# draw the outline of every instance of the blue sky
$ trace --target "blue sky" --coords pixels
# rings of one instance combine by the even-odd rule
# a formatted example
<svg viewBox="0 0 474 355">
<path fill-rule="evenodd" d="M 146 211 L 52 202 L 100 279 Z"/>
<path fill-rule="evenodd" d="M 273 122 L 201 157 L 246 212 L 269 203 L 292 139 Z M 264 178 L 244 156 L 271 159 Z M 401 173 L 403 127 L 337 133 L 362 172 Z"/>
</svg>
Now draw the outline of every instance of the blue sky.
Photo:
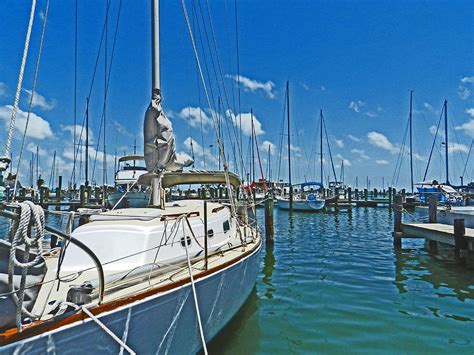
<svg viewBox="0 0 474 355">
<path fill-rule="evenodd" d="M 459 182 L 474 133 L 474 2 L 464 1 L 237 1 L 242 116 L 244 121 L 244 160 L 248 151 L 249 113 L 252 108 L 256 118 L 256 130 L 263 160 L 266 165 L 268 143 L 272 144 L 272 174 L 275 179 L 281 161 L 280 178 L 287 179 L 286 158 L 278 156 L 286 80 L 290 80 L 293 141 L 294 181 L 319 180 L 319 170 L 314 149 L 320 108 L 324 110 L 330 143 L 338 175 L 341 161 L 345 160 L 345 180 L 354 187 L 356 175 L 362 188 L 368 176 L 372 187 L 381 187 L 383 177 L 386 186 L 394 177 L 398 186 L 409 187 L 408 158 L 404 153 L 400 175 L 394 173 L 408 118 L 409 91 L 414 89 L 415 180 L 421 180 L 444 99 L 448 99 L 451 181 Z M 49 181 L 53 152 L 57 151 L 60 173 L 68 182 L 72 168 L 72 127 L 74 115 L 74 1 L 52 1 L 48 21 L 33 110 L 34 115 L 28 132 L 27 151 L 20 173 L 26 177 L 32 150 L 40 147 L 41 174 Z M 150 1 L 123 0 L 108 92 L 106 139 L 108 158 L 108 182 L 112 183 L 115 148 L 119 155 L 132 152 L 134 139 L 142 150 L 142 122 L 150 97 Z M 216 168 L 215 136 L 211 122 L 211 111 L 205 102 L 202 85 L 198 84 L 195 61 L 180 1 L 161 1 L 162 86 L 165 110 L 173 123 L 179 150 L 190 154 L 189 143 L 192 137 L 197 168 L 203 166 L 203 144 L 207 168 Z M 234 102 L 237 96 L 237 73 L 234 1 L 210 1 L 211 16 L 221 67 L 219 71 L 205 0 L 186 1 L 204 72 L 207 65 L 210 75 L 207 85 L 217 103 L 218 88 L 224 80 L 228 100 L 222 98 L 223 106 L 232 112 L 226 119 L 232 131 L 232 118 L 240 112 Z M 30 1 L 0 1 L 0 120 L 7 126 L 14 99 L 30 8 Z M 82 0 L 78 7 L 78 60 L 77 121 L 82 124 L 85 101 L 91 82 L 105 16 L 106 1 Z M 38 0 L 31 44 L 19 109 L 27 112 L 46 1 Z M 91 131 L 94 143 L 98 142 L 104 95 L 104 47 L 102 47 L 90 102 Z M 119 1 L 113 0 L 109 8 L 107 46 L 107 61 L 110 66 Z M 444 180 L 442 139 L 438 138 L 428 177 Z M 102 136 L 94 180 L 102 183 Z M 471 154 L 464 180 L 474 180 L 474 158 Z M 17 156 L 22 132 L 21 127 L 15 132 L 13 154 Z M 225 132 L 226 148 L 233 162 L 229 138 Z M 325 163 L 325 175 L 330 174 L 329 165 Z M 205 130 L 201 138 L 201 117 Z M 24 115 L 20 111 L 19 122 L 24 122 Z M 218 75 L 214 75 L 211 57 Z M 0 141 L 4 145 L 6 129 Z"/>
</svg>

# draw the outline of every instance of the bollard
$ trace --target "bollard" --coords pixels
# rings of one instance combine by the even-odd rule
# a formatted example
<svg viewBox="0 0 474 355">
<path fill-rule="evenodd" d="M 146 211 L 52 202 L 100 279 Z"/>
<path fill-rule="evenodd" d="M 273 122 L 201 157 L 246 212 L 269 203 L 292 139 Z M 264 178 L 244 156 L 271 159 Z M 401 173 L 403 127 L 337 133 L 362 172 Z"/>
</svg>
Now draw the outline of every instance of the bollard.
<svg viewBox="0 0 474 355">
<path fill-rule="evenodd" d="M 265 200 L 265 228 L 266 238 L 267 242 L 272 243 L 274 242 L 274 219 L 273 215 L 274 207 L 273 196 L 269 193 L 268 193 Z"/>
<path fill-rule="evenodd" d="M 429 207 L 428 211 L 429 217 L 429 223 L 437 223 L 437 206 L 438 200 L 436 195 L 433 194 L 429 196 Z M 438 245 L 437 241 L 431 240 L 429 240 L 429 249 L 433 251 L 437 250 Z"/>
<path fill-rule="evenodd" d="M 403 202 L 403 197 L 400 195 L 395 195 L 394 198 L 394 232 L 393 237 L 394 237 L 393 241 L 395 249 L 396 248 L 401 248 L 401 239 L 399 235 L 397 234 L 401 234 L 402 230 L 401 229 L 402 220 Z"/>
</svg>

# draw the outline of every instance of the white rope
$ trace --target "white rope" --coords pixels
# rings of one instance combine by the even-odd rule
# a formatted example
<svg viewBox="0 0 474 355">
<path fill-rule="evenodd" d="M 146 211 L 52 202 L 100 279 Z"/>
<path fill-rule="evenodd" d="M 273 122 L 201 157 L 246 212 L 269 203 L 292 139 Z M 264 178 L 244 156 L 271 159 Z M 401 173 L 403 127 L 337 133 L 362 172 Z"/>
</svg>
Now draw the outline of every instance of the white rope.
<svg viewBox="0 0 474 355">
<path fill-rule="evenodd" d="M 26 136 L 33 104 L 33 100 L 35 93 L 37 80 L 41 58 L 43 44 L 46 26 L 48 16 L 49 8 L 49 0 L 48 0 L 46 5 L 41 36 L 40 43 L 38 51 L 38 55 L 36 63 L 34 77 L 31 91 L 28 111 L 24 130 L 22 140 L 18 161 L 16 169 L 16 177 L 13 192 L 13 199 L 15 199 L 18 182 L 19 172 L 24 148 L 25 144 Z"/>
<path fill-rule="evenodd" d="M 131 354 L 134 355 L 137 354 L 119 338 L 109 329 L 96 317 L 84 306 L 83 306 L 79 308 L 86 314 L 94 321 L 108 334 L 123 348 Z"/>
<path fill-rule="evenodd" d="M 185 234 L 185 230 L 184 217 L 182 220 L 183 235 L 184 239 L 188 267 L 191 283 L 191 285 L 193 293 L 196 312 L 197 319 L 202 343 L 204 352 L 205 355 L 208 355 L 208 353 L 205 339 L 201 320 L 199 307 L 197 299 L 197 294 L 196 292 L 194 279 L 193 277 L 191 265 L 190 258 L 188 250 L 188 246 L 187 239 Z"/>
<path fill-rule="evenodd" d="M 13 205 L 20 208 L 20 219 L 11 224 L 9 232 L 9 238 L 11 242 L 10 249 L 8 271 L 8 283 L 10 292 L 12 292 L 11 296 L 16 306 L 16 321 L 17 327 L 21 332 L 22 324 L 22 313 L 33 319 L 37 318 L 34 314 L 28 311 L 23 305 L 27 274 L 28 268 L 35 266 L 42 262 L 43 241 L 44 237 L 45 218 L 43 209 L 30 201 L 25 202 Z M 21 277 L 19 289 L 15 291 L 14 281 L 15 267 L 21 268 Z M 21 245 L 24 245 L 23 260 L 21 261 L 17 259 L 16 254 L 17 250 L 21 250 Z M 37 256 L 31 261 L 29 261 L 31 247 L 37 249 Z M 33 216 L 34 236 L 30 232 L 30 223 Z"/>
<path fill-rule="evenodd" d="M 10 155 L 10 149 L 14 131 L 16 118 L 22 85 L 29 46 L 32 28 L 33 27 L 34 17 L 36 5 L 36 0 L 32 0 L 32 4 L 31 9 L 29 22 L 25 42 L 23 55 L 20 70 L 14 104 L 6 143 L 5 152 L 5 158 L 9 159 Z"/>
</svg>

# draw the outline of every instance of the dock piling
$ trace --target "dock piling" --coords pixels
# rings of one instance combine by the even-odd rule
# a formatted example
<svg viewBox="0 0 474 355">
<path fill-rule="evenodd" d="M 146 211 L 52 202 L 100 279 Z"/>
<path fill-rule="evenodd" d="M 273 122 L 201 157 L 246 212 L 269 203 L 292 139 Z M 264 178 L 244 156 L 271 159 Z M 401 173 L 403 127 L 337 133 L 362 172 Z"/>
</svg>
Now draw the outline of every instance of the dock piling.
<svg viewBox="0 0 474 355">
<path fill-rule="evenodd" d="M 468 247 L 468 242 L 465 236 L 465 220 L 456 218 L 454 221 L 454 240 L 455 244 L 454 253 L 456 258 L 458 258 L 461 263 L 465 263 L 465 255 L 467 251 Z"/>
<path fill-rule="evenodd" d="M 403 197 L 400 195 L 395 195 L 394 198 L 394 229 L 393 238 L 394 247 L 397 248 L 401 248 L 401 238 L 400 236 L 402 232 L 402 227 L 401 229 L 402 221 L 403 201 Z"/>
<path fill-rule="evenodd" d="M 273 216 L 274 206 L 273 197 L 270 193 L 266 195 L 265 204 L 265 230 L 266 238 L 267 242 L 272 243 L 274 242 L 274 220 Z"/>
<path fill-rule="evenodd" d="M 429 201 L 428 199 L 429 205 L 429 223 L 437 223 L 437 204 L 438 200 L 437 196 L 433 194 L 429 196 Z M 438 246 L 437 241 L 431 240 L 429 240 L 429 249 L 433 251 L 436 251 Z"/>
</svg>

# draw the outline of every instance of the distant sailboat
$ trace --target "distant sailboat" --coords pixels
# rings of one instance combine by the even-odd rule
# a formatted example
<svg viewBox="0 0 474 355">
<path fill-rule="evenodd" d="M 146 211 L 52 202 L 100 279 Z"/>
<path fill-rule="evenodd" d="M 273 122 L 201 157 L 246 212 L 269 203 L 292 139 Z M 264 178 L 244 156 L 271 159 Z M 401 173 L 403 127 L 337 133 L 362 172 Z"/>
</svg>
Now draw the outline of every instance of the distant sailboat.
<svg viewBox="0 0 474 355">
<path fill-rule="evenodd" d="M 288 197 L 284 195 L 277 197 L 278 208 L 291 211 L 306 211 L 310 212 L 323 209 L 325 205 L 325 201 L 322 197 L 321 190 L 323 187 L 322 183 L 317 182 L 305 183 L 297 185 L 300 189 L 297 194 L 294 194 L 294 186 L 292 185 L 291 174 L 291 146 L 290 117 L 289 86 L 289 81 L 287 81 L 286 92 L 287 117 L 288 131 L 288 159 L 289 181 L 289 193 Z M 322 168 L 322 155 L 321 157 L 321 170 Z M 322 140 L 321 142 L 321 152 L 322 150 Z M 310 190 L 307 190 L 308 186 Z"/>
</svg>

